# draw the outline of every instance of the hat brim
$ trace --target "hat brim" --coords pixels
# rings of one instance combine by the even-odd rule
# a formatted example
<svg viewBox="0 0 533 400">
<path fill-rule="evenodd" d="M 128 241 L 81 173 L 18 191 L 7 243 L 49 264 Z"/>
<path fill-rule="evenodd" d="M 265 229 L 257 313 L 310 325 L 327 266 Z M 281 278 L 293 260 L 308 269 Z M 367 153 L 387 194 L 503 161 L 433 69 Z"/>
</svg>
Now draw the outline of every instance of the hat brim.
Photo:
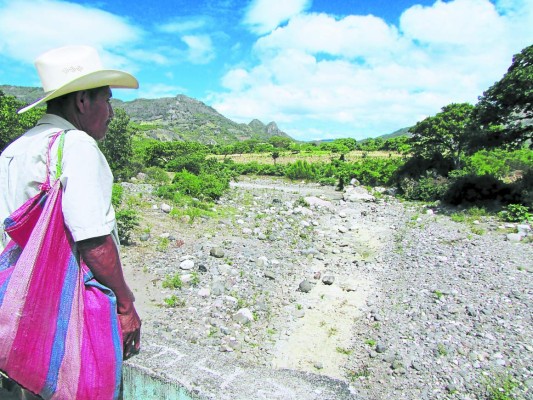
<svg viewBox="0 0 533 400">
<path fill-rule="evenodd" d="M 139 86 L 137 79 L 132 75 L 123 71 L 113 70 L 99 70 L 76 78 L 57 89 L 48 93 L 42 98 L 27 106 L 19 110 L 17 114 L 21 114 L 42 103 L 64 95 L 73 92 L 106 86 L 110 86 L 112 88 L 128 88 L 137 89 Z"/>
</svg>

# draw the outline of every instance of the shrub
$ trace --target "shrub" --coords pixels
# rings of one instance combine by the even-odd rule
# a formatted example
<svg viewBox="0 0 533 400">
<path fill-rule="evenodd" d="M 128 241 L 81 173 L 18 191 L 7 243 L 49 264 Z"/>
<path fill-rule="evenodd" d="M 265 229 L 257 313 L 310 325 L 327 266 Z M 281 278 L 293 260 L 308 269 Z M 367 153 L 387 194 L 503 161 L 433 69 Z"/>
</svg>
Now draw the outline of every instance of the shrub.
<svg viewBox="0 0 533 400">
<path fill-rule="evenodd" d="M 166 184 L 170 182 L 170 178 L 166 171 L 163 169 L 159 167 L 149 167 L 144 171 L 149 181 L 153 183 L 160 184 Z"/>
<path fill-rule="evenodd" d="M 139 218 L 136 210 L 130 209 L 123 209 L 116 212 L 116 217 L 119 239 L 122 243 L 127 244 L 130 242 L 133 231 L 139 224 Z"/>
<path fill-rule="evenodd" d="M 304 160 L 297 160 L 296 162 L 288 166 L 285 173 L 288 178 L 294 180 L 302 179 L 305 180 L 314 180 L 316 176 L 316 171 L 315 167 L 311 164 Z"/>
<path fill-rule="evenodd" d="M 356 179 L 363 185 L 371 186 L 388 185 L 392 183 L 395 173 L 404 161 L 400 159 L 389 159 L 367 158 L 364 160 L 352 163 L 341 163 L 338 168 L 338 177 L 344 182 L 350 182 L 352 178 Z"/>
<path fill-rule="evenodd" d="M 442 177 L 435 177 L 427 176 L 418 180 L 406 178 L 400 183 L 400 188 L 401 188 L 405 198 L 410 200 L 433 201 L 440 199 L 447 189 L 449 184 L 447 179 Z"/>
<path fill-rule="evenodd" d="M 118 208 L 120 205 L 122 201 L 123 195 L 123 187 L 119 184 L 115 183 L 112 187 L 112 197 L 111 201 L 114 208 Z"/>
<path fill-rule="evenodd" d="M 221 197 L 225 190 L 229 189 L 229 179 L 224 179 L 220 176 L 204 173 L 197 176 L 184 170 L 175 175 L 173 182 L 175 189 L 186 195 L 202 199 L 208 199 L 215 200 Z"/>
<path fill-rule="evenodd" d="M 520 196 L 512 186 L 501 181 L 495 177 L 490 175 L 477 176 L 473 175 L 469 175 L 457 179 L 450 185 L 443 197 L 444 201 L 450 204 L 457 205 L 463 203 L 481 203 L 489 201 L 496 201 L 504 204 L 519 203 Z"/>
<path fill-rule="evenodd" d="M 506 161 L 508 153 L 507 151 L 501 149 L 497 149 L 492 151 L 484 150 L 479 151 L 465 160 L 465 165 L 464 170 L 473 175 L 491 175 L 501 179 L 509 173 L 510 168 Z"/>
<path fill-rule="evenodd" d="M 529 207 L 519 204 L 509 204 L 497 215 L 506 221 L 513 222 L 522 222 L 531 220 L 533 216 L 529 211 Z"/>
</svg>

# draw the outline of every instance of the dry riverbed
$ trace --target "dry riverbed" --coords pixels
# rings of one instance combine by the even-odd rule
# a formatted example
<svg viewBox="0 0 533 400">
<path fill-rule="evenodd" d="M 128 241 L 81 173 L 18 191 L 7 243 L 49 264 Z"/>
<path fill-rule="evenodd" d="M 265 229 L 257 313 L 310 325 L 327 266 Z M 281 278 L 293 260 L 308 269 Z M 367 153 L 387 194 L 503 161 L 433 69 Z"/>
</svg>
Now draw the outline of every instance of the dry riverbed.
<svg viewBox="0 0 533 400">
<path fill-rule="evenodd" d="M 147 337 L 159 336 L 168 341 L 181 340 L 215 353 L 229 353 L 237 360 L 267 368 L 290 369 L 331 377 L 347 383 L 354 399 L 478 399 L 508 383 L 517 396 L 531 396 L 532 377 L 531 280 L 533 252 L 530 226 L 506 225 L 487 217 L 471 223 L 452 222 L 448 211 L 401 202 L 385 194 L 374 200 L 363 188 L 350 188 L 345 194 L 330 187 L 268 179 L 242 179 L 216 205 L 216 218 L 174 218 L 162 201 L 149 194 L 149 185 L 126 184 L 126 189 L 135 199 L 143 218 L 132 245 L 122 247 L 124 267 L 135 294 Z M 178 274 L 181 288 L 163 287 L 163 283 Z M 513 236 L 517 229 L 523 234 Z"/>
</svg>

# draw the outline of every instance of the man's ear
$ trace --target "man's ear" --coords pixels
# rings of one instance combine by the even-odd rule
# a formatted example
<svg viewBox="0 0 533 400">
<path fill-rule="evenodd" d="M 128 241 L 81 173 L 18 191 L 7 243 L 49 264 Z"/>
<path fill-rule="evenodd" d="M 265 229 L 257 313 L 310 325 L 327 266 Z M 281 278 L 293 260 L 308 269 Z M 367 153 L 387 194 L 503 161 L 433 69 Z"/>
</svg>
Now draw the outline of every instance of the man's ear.
<svg viewBox="0 0 533 400">
<path fill-rule="evenodd" d="M 89 95 L 88 91 L 84 90 L 79 91 L 75 92 L 75 100 L 76 108 L 79 112 L 83 114 L 86 112 L 88 104 L 89 104 Z"/>
</svg>

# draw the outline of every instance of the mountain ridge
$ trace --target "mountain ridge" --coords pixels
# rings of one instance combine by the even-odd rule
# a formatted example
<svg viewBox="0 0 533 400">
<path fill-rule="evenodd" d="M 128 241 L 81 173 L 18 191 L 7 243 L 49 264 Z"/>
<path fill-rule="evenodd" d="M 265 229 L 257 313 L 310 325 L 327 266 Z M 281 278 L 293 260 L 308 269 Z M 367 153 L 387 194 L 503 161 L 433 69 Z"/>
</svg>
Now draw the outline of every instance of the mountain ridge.
<svg viewBox="0 0 533 400">
<path fill-rule="evenodd" d="M 283 136 L 295 140 L 280 129 L 274 121 L 265 124 L 258 119 L 254 119 L 248 124 L 235 122 L 224 116 L 210 106 L 198 100 L 179 93 L 174 97 L 167 97 L 155 99 L 147 99 L 141 98 L 129 101 L 124 101 L 117 99 L 110 100 L 114 108 L 124 108 L 131 120 L 139 124 L 143 135 L 147 137 L 163 141 L 179 140 L 200 142 L 206 144 L 226 144 L 251 139 L 266 141 L 273 136 Z M 41 88 L 5 85 L 0 85 L 0 90 L 7 95 L 14 96 L 20 101 L 28 104 L 42 97 L 44 93 Z"/>
</svg>

